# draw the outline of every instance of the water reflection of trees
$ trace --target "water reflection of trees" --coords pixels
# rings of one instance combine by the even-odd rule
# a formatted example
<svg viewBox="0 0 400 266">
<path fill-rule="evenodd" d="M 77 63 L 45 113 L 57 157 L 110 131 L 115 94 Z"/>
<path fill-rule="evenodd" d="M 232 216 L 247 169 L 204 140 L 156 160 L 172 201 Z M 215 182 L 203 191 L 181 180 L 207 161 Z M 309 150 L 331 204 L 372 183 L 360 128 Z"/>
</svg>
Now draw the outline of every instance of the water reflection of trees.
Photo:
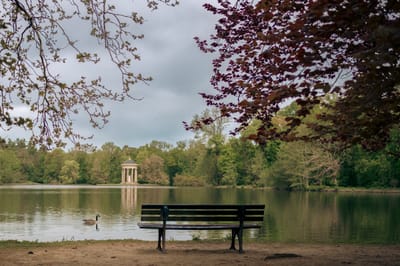
<svg viewBox="0 0 400 266">
<path fill-rule="evenodd" d="M 342 195 L 338 202 L 340 213 L 340 219 L 342 222 L 338 227 L 337 235 L 341 235 L 344 239 L 348 239 L 352 242 L 366 242 L 389 243 L 399 243 L 400 239 L 400 216 L 398 210 L 400 203 L 400 198 L 396 195 L 373 194 L 367 195 L 352 194 L 350 195 Z"/>
<path fill-rule="evenodd" d="M 157 203 L 228 204 L 232 203 L 237 204 L 244 203 L 249 204 L 266 203 L 265 216 L 262 228 L 254 231 L 246 230 L 245 237 L 260 238 L 270 241 L 285 241 L 310 242 L 315 241 L 330 242 L 357 242 L 400 243 L 400 215 L 398 208 L 400 201 L 398 194 L 391 195 L 387 194 L 333 193 L 322 193 L 280 192 L 254 189 L 179 188 L 135 186 L 117 187 L 94 187 L 65 188 L 25 189 L 0 189 L 0 223 L 32 222 L 49 217 L 53 219 L 63 219 L 63 217 L 71 217 L 80 223 L 80 218 L 100 213 L 104 219 L 113 222 L 118 219 L 124 218 L 130 223 L 139 218 L 141 203 Z M 200 238 L 215 238 L 222 239 L 230 235 L 229 231 L 205 231 L 200 234 Z M 198 232 L 188 232 L 189 236 L 195 236 Z"/>
</svg>

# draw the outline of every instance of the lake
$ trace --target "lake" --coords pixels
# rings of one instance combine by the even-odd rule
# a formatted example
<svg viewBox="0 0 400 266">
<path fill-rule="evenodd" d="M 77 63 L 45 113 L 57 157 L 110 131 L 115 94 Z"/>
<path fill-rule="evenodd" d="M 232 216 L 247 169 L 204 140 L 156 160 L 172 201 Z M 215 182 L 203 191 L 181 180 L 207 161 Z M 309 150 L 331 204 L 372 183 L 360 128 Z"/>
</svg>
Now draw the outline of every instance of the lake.
<svg viewBox="0 0 400 266">
<path fill-rule="evenodd" d="M 140 218 L 140 204 L 145 203 L 217 203 L 221 204 L 238 203 L 249 204 L 262 203 L 266 204 L 264 224 L 260 230 L 248 230 L 244 233 L 246 238 L 277 242 L 324 243 L 367 243 L 396 244 L 400 243 L 400 194 L 333 192 L 287 192 L 256 189 L 224 188 L 184 188 L 137 186 L 65 186 L 43 185 L 20 185 L 16 186 L 0 186 L 0 240 L 23 240 L 44 242 L 70 240 L 85 240 L 126 239 L 157 240 L 157 231 L 140 229 L 136 225 Z M 229 231 L 203 231 L 199 232 L 183 231 L 167 231 L 167 239 L 188 240 L 199 237 L 203 239 L 219 239 L 228 237 Z M 99 227 L 83 225 L 82 219 L 95 218 L 96 214 L 100 214 Z"/>
</svg>

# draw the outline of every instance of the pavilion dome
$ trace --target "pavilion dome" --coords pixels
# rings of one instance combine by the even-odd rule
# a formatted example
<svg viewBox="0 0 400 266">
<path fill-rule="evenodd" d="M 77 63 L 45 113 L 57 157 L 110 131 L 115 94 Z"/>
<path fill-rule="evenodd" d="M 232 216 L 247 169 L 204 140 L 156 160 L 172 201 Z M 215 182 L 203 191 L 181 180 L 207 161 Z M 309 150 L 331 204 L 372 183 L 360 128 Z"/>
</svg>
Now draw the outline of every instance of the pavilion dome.
<svg viewBox="0 0 400 266">
<path fill-rule="evenodd" d="M 123 162 L 122 165 L 123 166 L 136 166 L 138 165 L 135 161 L 130 158 L 129 159 Z"/>
</svg>

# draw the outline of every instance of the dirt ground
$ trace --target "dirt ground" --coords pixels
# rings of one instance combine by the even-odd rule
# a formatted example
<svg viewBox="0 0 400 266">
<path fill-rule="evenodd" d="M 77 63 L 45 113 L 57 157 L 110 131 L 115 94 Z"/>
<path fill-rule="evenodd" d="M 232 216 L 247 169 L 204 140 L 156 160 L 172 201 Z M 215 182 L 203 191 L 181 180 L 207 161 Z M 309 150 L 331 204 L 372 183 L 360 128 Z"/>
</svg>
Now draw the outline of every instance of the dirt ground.
<svg viewBox="0 0 400 266">
<path fill-rule="evenodd" d="M 373 265 L 400 265 L 400 245 L 346 245 L 262 243 L 244 243 L 245 254 L 241 254 L 228 250 L 229 242 L 214 242 L 192 241 L 185 242 L 173 241 L 167 242 L 167 251 L 163 253 L 156 251 L 156 242 L 134 241 L 100 241 L 82 242 L 71 242 L 67 243 L 18 245 L 0 248 L 0 265 L 137 265 L 257 265 L 360 265 L 364 266 Z"/>
</svg>

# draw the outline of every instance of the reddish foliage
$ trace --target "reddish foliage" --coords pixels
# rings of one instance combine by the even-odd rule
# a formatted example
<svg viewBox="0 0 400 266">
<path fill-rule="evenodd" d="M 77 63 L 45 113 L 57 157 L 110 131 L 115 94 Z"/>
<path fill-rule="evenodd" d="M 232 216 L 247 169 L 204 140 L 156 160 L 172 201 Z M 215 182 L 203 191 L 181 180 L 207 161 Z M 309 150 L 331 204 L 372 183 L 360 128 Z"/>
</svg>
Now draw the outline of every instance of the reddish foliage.
<svg viewBox="0 0 400 266">
<path fill-rule="evenodd" d="M 259 1 L 255 4 L 249 0 L 231 1 L 218 0 L 219 6 L 204 4 L 205 9 L 220 17 L 215 29 L 215 34 L 208 40 L 195 39 L 201 50 L 219 55 L 213 60 L 214 72 L 210 82 L 215 90 L 214 94 L 201 94 L 208 105 L 218 107 L 224 117 L 233 117 L 238 124 L 236 133 L 246 126 L 255 118 L 263 122 L 256 135 L 250 138 L 262 143 L 272 138 L 293 139 L 293 128 L 301 122 L 297 117 L 289 120 L 291 127 L 287 131 L 278 133 L 272 126 L 271 119 L 283 104 L 295 99 L 301 107 L 297 115 L 304 116 L 328 93 L 340 93 L 339 101 L 332 107 L 335 115 L 323 114 L 319 119 L 330 120 L 334 126 L 323 126 L 319 123 L 308 125 L 319 133 L 318 138 L 347 143 L 360 143 L 370 148 L 379 148 L 385 143 L 389 129 L 400 120 L 400 91 L 399 87 L 400 73 L 400 2 L 395 0 L 381 1 L 350 1 L 336 0 L 304 1 L 280 0 Z"/>
</svg>

